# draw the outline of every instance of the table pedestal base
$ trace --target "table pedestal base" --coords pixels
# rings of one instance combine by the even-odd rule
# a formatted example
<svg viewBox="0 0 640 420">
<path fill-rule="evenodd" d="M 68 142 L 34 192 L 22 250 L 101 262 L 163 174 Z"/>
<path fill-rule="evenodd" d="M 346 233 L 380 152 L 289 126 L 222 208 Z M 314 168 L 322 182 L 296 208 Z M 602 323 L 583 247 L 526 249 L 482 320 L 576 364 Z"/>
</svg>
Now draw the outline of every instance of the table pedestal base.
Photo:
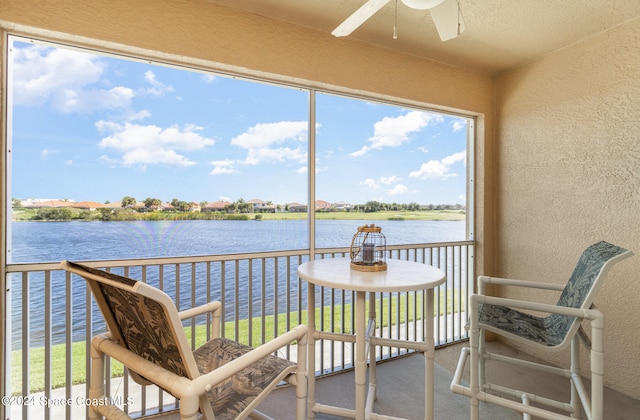
<svg viewBox="0 0 640 420">
<path fill-rule="evenodd" d="M 425 360 L 425 420 L 434 420 L 434 386 L 433 382 L 434 364 L 433 318 L 434 304 L 433 288 L 426 291 L 425 313 L 423 313 L 424 333 L 425 340 L 421 342 L 378 337 L 374 336 L 375 328 L 375 293 L 369 292 L 370 309 L 369 318 L 369 325 L 365 329 L 366 317 L 365 310 L 366 292 L 356 291 L 356 320 L 355 343 L 356 357 L 354 366 L 356 394 L 355 409 L 349 409 L 322 404 L 315 402 L 315 342 L 319 339 L 326 339 L 353 342 L 353 336 L 334 333 L 327 333 L 315 330 L 315 288 L 313 284 L 309 284 L 308 291 L 308 304 L 309 344 L 308 351 L 310 371 L 308 382 L 308 391 L 309 400 L 308 415 L 309 419 L 315 419 L 315 414 L 319 413 L 361 420 L 372 419 L 403 420 L 400 418 L 378 414 L 373 412 L 377 389 L 376 380 L 376 346 L 389 346 L 413 349 L 424 352 Z M 367 362 L 369 362 L 369 381 L 368 392 L 366 392 L 367 380 Z"/>
</svg>

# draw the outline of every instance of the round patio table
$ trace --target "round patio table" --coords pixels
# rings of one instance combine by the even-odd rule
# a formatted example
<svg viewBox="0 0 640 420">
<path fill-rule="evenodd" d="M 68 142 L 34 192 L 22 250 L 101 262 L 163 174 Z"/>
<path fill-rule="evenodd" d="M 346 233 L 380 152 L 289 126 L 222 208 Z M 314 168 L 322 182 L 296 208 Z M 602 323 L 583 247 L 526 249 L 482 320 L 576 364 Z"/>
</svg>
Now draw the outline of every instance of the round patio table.
<svg viewBox="0 0 640 420">
<path fill-rule="evenodd" d="M 309 336 L 308 357 L 310 374 L 308 380 L 308 417 L 314 420 L 316 412 L 350 418 L 361 419 L 369 418 L 372 413 L 376 390 L 375 361 L 375 351 L 368 352 L 367 345 L 381 345 L 415 349 L 424 352 L 425 362 L 425 419 L 432 420 L 434 416 L 433 402 L 434 398 L 433 372 L 434 368 L 434 328 L 433 324 L 434 304 L 434 288 L 443 283 L 446 277 L 443 271 L 427 264 L 401 260 L 387 260 L 387 271 L 365 272 L 351 269 L 349 258 L 328 258 L 303 263 L 298 268 L 298 276 L 308 283 L 308 318 Z M 350 334 L 329 333 L 315 330 L 315 285 L 356 292 L 355 363 L 355 380 L 356 394 L 355 409 L 349 409 L 320 404 L 315 401 L 315 341 L 319 339 L 339 340 L 354 343 L 354 336 Z M 423 341 L 415 341 L 375 337 L 375 294 L 385 292 L 405 292 L 426 290 L 426 299 L 423 316 Z M 366 393 L 366 374 L 367 364 L 366 355 L 374 353 L 369 358 L 369 389 Z M 368 326 L 365 310 L 366 295 L 369 294 L 369 309 Z M 386 418 L 378 414 L 375 418 Z"/>
</svg>

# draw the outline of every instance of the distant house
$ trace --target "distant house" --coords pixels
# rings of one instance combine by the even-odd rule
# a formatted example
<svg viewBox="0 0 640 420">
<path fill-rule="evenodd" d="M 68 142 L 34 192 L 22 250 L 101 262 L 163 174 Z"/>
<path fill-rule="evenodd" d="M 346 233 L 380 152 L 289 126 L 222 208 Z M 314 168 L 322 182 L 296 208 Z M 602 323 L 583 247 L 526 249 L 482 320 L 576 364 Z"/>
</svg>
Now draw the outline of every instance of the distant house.
<svg viewBox="0 0 640 420">
<path fill-rule="evenodd" d="M 118 201 L 115 201 L 107 204 L 103 204 L 102 206 L 103 208 L 118 209 L 122 209 L 122 203 Z"/>
<path fill-rule="evenodd" d="M 103 208 L 105 205 L 101 203 L 89 201 L 81 201 L 83 202 L 73 203 L 74 204 L 68 207 L 71 207 L 85 210 L 94 211 L 99 208 Z"/>
<path fill-rule="evenodd" d="M 303 204 L 299 204 L 299 203 L 294 202 L 288 204 L 288 211 L 291 212 L 307 212 L 308 208 L 308 206 Z"/>
<path fill-rule="evenodd" d="M 318 211 L 331 211 L 333 210 L 333 206 L 329 202 L 322 200 L 316 200 L 315 203 L 315 210 Z"/>
<path fill-rule="evenodd" d="M 256 213 L 260 212 L 264 213 L 265 212 L 275 212 L 277 207 L 273 206 L 275 205 L 269 204 L 259 199 L 252 199 L 247 201 L 247 202 L 251 207 L 252 212 Z"/>
<path fill-rule="evenodd" d="M 83 210 L 95 211 L 96 209 L 101 208 L 107 207 L 107 205 L 101 203 L 89 201 L 76 202 L 72 200 L 27 200 L 21 205 L 25 208 L 37 209 L 46 208 L 73 208 Z M 121 203 L 117 203 L 119 208 Z"/>
<path fill-rule="evenodd" d="M 20 204 L 22 207 L 29 208 L 40 208 L 39 204 L 41 203 L 50 202 L 56 202 L 61 200 L 53 199 L 43 199 L 27 198 L 29 199 L 24 199 L 20 200 Z"/>
<path fill-rule="evenodd" d="M 257 199 L 252 199 L 247 201 L 247 204 L 249 204 L 254 212 L 259 212 L 262 207 L 266 206 L 266 203 L 264 201 Z"/>
<path fill-rule="evenodd" d="M 34 200 L 22 205 L 24 206 L 22 207 L 35 209 L 40 208 L 64 208 L 73 207 L 78 204 L 72 201 L 61 200 L 57 200 Z"/>
<path fill-rule="evenodd" d="M 217 202 L 209 203 L 203 207 L 201 209 L 202 212 L 207 212 L 224 211 L 226 206 L 232 203 L 225 201 L 215 201 Z"/>
<path fill-rule="evenodd" d="M 350 211 L 354 208 L 352 204 L 344 202 L 345 201 L 341 201 L 339 202 L 333 203 L 333 206 L 335 210 L 340 211 Z"/>
</svg>

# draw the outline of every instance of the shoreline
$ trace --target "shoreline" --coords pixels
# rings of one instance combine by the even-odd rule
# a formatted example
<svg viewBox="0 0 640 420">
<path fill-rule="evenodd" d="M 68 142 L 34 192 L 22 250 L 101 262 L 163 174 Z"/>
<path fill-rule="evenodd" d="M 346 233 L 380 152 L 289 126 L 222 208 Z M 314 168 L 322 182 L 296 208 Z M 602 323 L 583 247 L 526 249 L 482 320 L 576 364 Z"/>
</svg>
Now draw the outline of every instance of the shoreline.
<svg viewBox="0 0 640 420">
<path fill-rule="evenodd" d="M 197 212 L 154 212 L 142 213 L 134 212 L 123 214 L 118 217 L 105 218 L 99 213 L 73 213 L 68 217 L 60 219 L 43 219 L 37 218 L 37 211 L 14 210 L 12 216 L 12 222 L 85 221 L 85 222 L 98 221 L 176 221 L 185 220 L 239 221 L 302 220 L 308 220 L 307 213 L 292 213 L 288 212 L 274 213 L 219 213 Z M 366 212 L 315 212 L 315 220 L 355 220 L 378 221 L 460 221 L 466 219 L 466 212 L 462 210 L 421 210 L 417 211 L 388 211 Z"/>
</svg>

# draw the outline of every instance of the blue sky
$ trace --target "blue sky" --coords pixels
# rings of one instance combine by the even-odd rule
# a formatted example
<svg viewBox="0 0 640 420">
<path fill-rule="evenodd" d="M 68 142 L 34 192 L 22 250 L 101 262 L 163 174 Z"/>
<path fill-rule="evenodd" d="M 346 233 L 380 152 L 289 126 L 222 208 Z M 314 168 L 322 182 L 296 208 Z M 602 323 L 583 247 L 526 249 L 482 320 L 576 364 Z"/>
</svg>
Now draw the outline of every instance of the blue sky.
<svg viewBox="0 0 640 420">
<path fill-rule="evenodd" d="M 71 199 L 77 201 L 119 201 L 125 196 L 203 202 L 261 199 L 279 204 L 307 201 L 308 115 L 309 92 L 305 90 L 60 48 L 16 41 L 12 49 L 12 198 Z M 432 204 L 465 204 L 466 183 L 466 121 L 460 118 L 323 93 L 317 94 L 316 133 L 316 198 L 332 202 L 364 203 L 373 200 L 386 202 Z"/>
</svg>

